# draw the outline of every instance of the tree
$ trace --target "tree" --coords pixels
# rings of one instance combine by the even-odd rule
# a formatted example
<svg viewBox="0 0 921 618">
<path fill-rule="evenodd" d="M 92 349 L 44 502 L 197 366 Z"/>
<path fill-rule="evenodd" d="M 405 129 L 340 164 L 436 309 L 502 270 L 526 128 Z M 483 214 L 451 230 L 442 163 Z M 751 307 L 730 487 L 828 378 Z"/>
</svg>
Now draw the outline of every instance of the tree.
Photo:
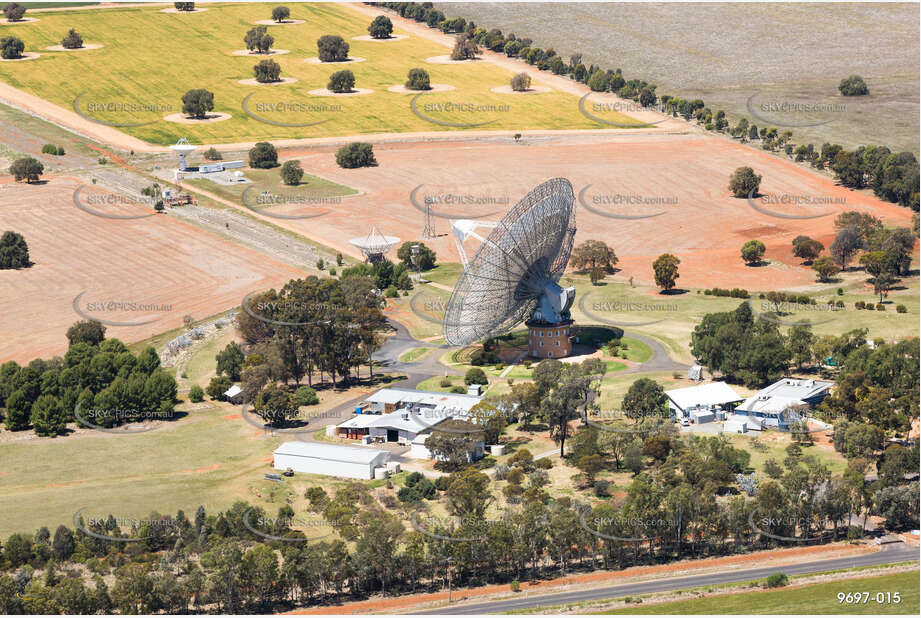
<svg viewBox="0 0 921 618">
<path fill-rule="evenodd" d="M 751 167 L 744 166 L 736 169 L 730 178 L 729 185 L 729 189 L 734 197 L 741 198 L 757 194 L 762 177 L 756 174 Z"/>
<path fill-rule="evenodd" d="M 632 383 L 623 400 L 622 407 L 625 414 L 630 418 L 638 420 L 650 417 L 666 417 L 668 413 L 667 400 L 663 387 L 656 382 L 648 378 L 640 378 Z"/>
<path fill-rule="evenodd" d="M 464 35 L 460 35 L 456 39 L 454 47 L 450 55 L 451 60 L 460 61 L 474 59 L 480 54 L 480 49 L 476 42 L 472 39 L 468 38 Z"/>
<path fill-rule="evenodd" d="M 61 44 L 65 49 L 81 49 L 84 45 L 84 41 L 82 37 L 75 29 L 71 28 L 66 36 L 62 39 Z"/>
<path fill-rule="evenodd" d="M 70 529 L 63 525 L 59 525 L 55 532 L 52 543 L 52 553 L 55 558 L 60 561 L 66 561 L 73 553 L 76 547 L 73 534 Z"/>
<path fill-rule="evenodd" d="M 239 381 L 244 361 L 244 355 L 242 350 L 236 342 L 230 342 L 223 350 L 216 355 L 216 370 L 218 375 L 225 375 L 232 381 Z"/>
<path fill-rule="evenodd" d="M 839 230 L 834 240 L 829 248 L 829 252 L 831 256 L 842 270 L 845 269 L 855 254 L 866 246 L 864 239 L 858 228 L 853 225 L 849 225 Z"/>
<path fill-rule="evenodd" d="M 662 254 L 657 258 L 653 264 L 654 275 L 656 284 L 664 291 L 668 291 L 674 288 L 676 280 L 679 278 L 678 267 L 680 260 L 675 256 L 671 254 Z"/>
<path fill-rule="evenodd" d="M 336 161 L 339 166 L 348 169 L 371 166 L 376 166 L 377 162 L 374 156 L 372 145 L 369 143 L 353 142 L 349 144 L 341 147 L 336 154 Z"/>
<path fill-rule="evenodd" d="M 31 404 L 22 388 L 11 393 L 6 400 L 5 420 L 5 424 L 8 430 L 13 431 L 20 431 L 28 428 L 30 420 L 31 408 Z"/>
<path fill-rule="evenodd" d="M 86 320 L 76 322 L 67 329 L 66 336 L 71 347 L 78 343 L 84 343 L 94 347 L 100 345 L 104 339 L 106 330 L 105 326 L 98 322 L 90 320 Z"/>
<path fill-rule="evenodd" d="M 272 20 L 278 23 L 283 22 L 288 19 L 290 15 L 290 11 L 288 7 L 284 6 L 278 6 L 273 9 L 271 15 Z"/>
<path fill-rule="evenodd" d="M 291 393 L 287 389 L 271 383 L 257 395 L 253 403 L 253 413 L 260 417 L 269 425 L 278 425 L 283 424 L 289 419 L 295 417 L 298 413 L 298 408 Z"/>
<path fill-rule="evenodd" d="M 44 168 L 43 164 L 32 157 L 27 156 L 16 160 L 12 163 L 9 169 L 9 173 L 14 176 L 14 180 L 18 182 L 25 179 L 27 183 L 37 182 L 41 174 L 43 174 Z"/>
<path fill-rule="evenodd" d="M 393 31 L 393 25 L 390 19 L 383 15 L 378 15 L 374 19 L 368 27 L 368 31 L 371 37 L 375 39 L 390 39 Z"/>
<path fill-rule="evenodd" d="M 450 419 L 439 424 L 425 441 L 424 445 L 441 466 L 449 470 L 457 470 L 468 464 L 470 455 L 474 450 L 477 441 L 483 440 L 483 435 L 476 425 L 467 421 Z M 442 427 L 448 431 L 441 431 Z"/>
<path fill-rule="evenodd" d="M 886 519 L 885 526 L 887 530 L 896 531 L 905 531 L 917 529 L 919 524 L 919 483 L 916 481 L 907 485 L 894 487 L 887 487 L 879 491 L 874 495 L 875 513 Z"/>
<path fill-rule="evenodd" d="M 258 25 L 249 30 L 244 37 L 244 43 L 248 51 L 260 53 L 268 53 L 274 43 L 274 38 L 267 33 L 267 27 L 264 25 Z"/>
<path fill-rule="evenodd" d="M 321 62 L 341 62 L 347 60 L 349 51 L 349 44 L 343 40 L 342 36 L 334 35 L 324 35 L 317 40 L 318 51 L 318 55 Z"/>
<path fill-rule="evenodd" d="M 263 59 L 253 67 L 255 78 L 259 83 L 270 83 L 279 81 L 280 78 L 281 68 L 279 64 L 273 60 L 269 59 Z"/>
<path fill-rule="evenodd" d="M 31 265 L 28 246 L 23 236 L 17 232 L 9 231 L 5 231 L 0 238 L 0 270 L 5 269 L 14 269 L 25 268 Z"/>
<path fill-rule="evenodd" d="M 191 12 L 195 10 L 195 2 L 174 2 L 174 6 L 177 11 L 186 12 Z"/>
<path fill-rule="evenodd" d="M 823 256 L 813 261 L 811 268 L 816 271 L 820 282 L 829 282 L 840 270 L 831 257 Z"/>
<path fill-rule="evenodd" d="M 888 260 L 886 254 L 881 251 L 871 251 L 861 256 L 859 260 L 860 264 L 864 266 L 866 272 L 873 277 L 874 290 L 880 297 L 880 302 L 882 302 L 884 293 L 888 292 L 889 288 L 894 281 L 894 272 L 896 268 L 895 264 Z"/>
<path fill-rule="evenodd" d="M 638 99 L 639 103 L 644 107 L 650 107 L 656 104 L 657 97 L 652 89 L 648 88 L 643 88 L 640 92 Z"/>
<path fill-rule="evenodd" d="M 186 92 L 182 97 L 182 112 L 197 119 L 204 119 L 214 108 L 214 94 L 206 89 L 193 89 Z"/>
<path fill-rule="evenodd" d="M 588 87 L 595 92 L 603 92 L 608 89 L 608 78 L 604 71 L 598 69 L 591 73 L 587 83 Z"/>
<path fill-rule="evenodd" d="M 595 484 L 596 474 L 602 470 L 604 466 L 604 458 L 599 455 L 586 455 L 578 459 L 577 466 L 584 474 L 587 482 L 590 486 Z"/>
<path fill-rule="evenodd" d="M 597 240 L 587 240 L 574 248 L 570 258 L 570 266 L 578 270 L 592 270 L 599 267 L 609 273 L 614 271 L 614 267 L 617 263 L 618 259 L 614 251 L 605 242 Z"/>
<path fill-rule="evenodd" d="M 257 142 L 249 151 L 249 166 L 253 168 L 262 169 L 266 169 L 273 168 L 278 166 L 278 155 L 274 145 L 268 142 Z"/>
<path fill-rule="evenodd" d="M 810 265 L 821 253 L 825 249 L 824 245 L 820 242 L 803 235 L 799 235 L 793 241 L 793 255 L 805 261 L 803 262 Z"/>
<path fill-rule="evenodd" d="M 188 396 L 190 402 L 197 403 L 204 401 L 204 391 L 200 385 L 195 384 L 190 387 Z"/>
<path fill-rule="evenodd" d="M 281 177 L 285 185 L 295 186 L 299 185 L 304 174 L 304 172 L 298 160 L 289 160 L 282 165 L 281 172 Z"/>
<path fill-rule="evenodd" d="M 60 400 L 52 395 L 42 395 L 32 404 L 31 411 L 31 420 L 35 433 L 40 436 L 55 436 L 62 433 L 66 426 L 66 415 Z"/>
<path fill-rule="evenodd" d="M 808 323 L 792 325 L 787 335 L 788 346 L 793 356 L 793 360 L 797 367 L 801 368 L 813 359 L 813 346 L 816 339 Z"/>
<path fill-rule="evenodd" d="M 599 267 L 593 267 L 590 272 L 590 280 L 592 285 L 596 285 L 605 278 L 605 271 Z"/>
<path fill-rule="evenodd" d="M 422 242 L 407 241 L 400 246 L 397 253 L 398 259 L 408 268 L 424 271 L 434 268 L 436 261 L 436 253 Z"/>
<path fill-rule="evenodd" d="M 766 249 L 764 243 L 758 240 L 749 240 L 742 245 L 741 252 L 741 258 L 749 265 L 756 265 L 760 264 Z"/>
<path fill-rule="evenodd" d="M 26 10 L 25 6 L 14 2 L 6 4 L 2 9 L 7 20 L 13 22 L 22 20 Z"/>
<path fill-rule="evenodd" d="M 529 90 L 531 86 L 531 77 L 526 73 L 519 73 L 511 77 L 510 84 L 511 89 L 516 92 L 525 92 Z"/>
<path fill-rule="evenodd" d="M 215 147 L 211 147 L 203 153 L 203 159 L 210 161 L 218 161 L 223 159 L 222 155 Z"/>
<path fill-rule="evenodd" d="M 860 76 L 855 74 L 841 80 L 839 84 L 838 88 L 842 95 L 847 96 L 857 96 L 868 95 L 869 91 L 865 82 Z"/>
<path fill-rule="evenodd" d="M 464 378 L 465 384 L 470 385 L 476 384 L 483 385 L 488 384 L 488 380 L 484 371 L 478 367 L 471 367 L 466 373 Z"/>
<path fill-rule="evenodd" d="M 224 394 L 233 384 L 229 378 L 221 376 L 215 376 L 210 381 L 206 389 L 208 396 L 215 400 L 221 401 L 224 400 Z"/>
<path fill-rule="evenodd" d="M 327 85 L 327 89 L 335 93 L 348 93 L 353 91 L 355 84 L 355 77 L 351 70 L 340 70 L 331 74 Z"/>
<path fill-rule="evenodd" d="M 407 80 L 404 85 L 408 90 L 430 90 L 431 88 L 429 75 L 425 69 L 419 68 L 413 68 L 409 70 Z"/>
<path fill-rule="evenodd" d="M 319 400 L 315 390 L 308 386 L 300 386 L 295 393 L 295 402 L 297 406 L 307 406 L 319 404 Z"/>
<path fill-rule="evenodd" d="M 494 498 L 489 490 L 490 478 L 486 475 L 472 468 L 468 467 L 451 475 L 449 484 L 445 494 L 447 501 L 446 507 L 450 514 L 461 518 L 468 518 L 472 520 L 482 520 L 489 505 Z"/>
</svg>

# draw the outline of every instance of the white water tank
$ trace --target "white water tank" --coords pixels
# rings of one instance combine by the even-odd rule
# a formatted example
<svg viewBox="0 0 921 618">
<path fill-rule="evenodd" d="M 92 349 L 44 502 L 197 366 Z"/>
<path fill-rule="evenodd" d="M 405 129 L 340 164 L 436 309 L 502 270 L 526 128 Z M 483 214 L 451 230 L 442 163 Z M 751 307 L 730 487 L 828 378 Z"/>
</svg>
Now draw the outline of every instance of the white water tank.
<svg viewBox="0 0 921 618">
<path fill-rule="evenodd" d="M 401 467 L 399 462 L 390 461 L 387 465 L 387 469 L 390 474 L 396 474 L 401 471 Z"/>
<path fill-rule="evenodd" d="M 374 478 L 377 480 L 381 480 L 386 479 L 390 476 L 388 470 L 384 467 L 377 467 L 374 471 Z"/>
</svg>

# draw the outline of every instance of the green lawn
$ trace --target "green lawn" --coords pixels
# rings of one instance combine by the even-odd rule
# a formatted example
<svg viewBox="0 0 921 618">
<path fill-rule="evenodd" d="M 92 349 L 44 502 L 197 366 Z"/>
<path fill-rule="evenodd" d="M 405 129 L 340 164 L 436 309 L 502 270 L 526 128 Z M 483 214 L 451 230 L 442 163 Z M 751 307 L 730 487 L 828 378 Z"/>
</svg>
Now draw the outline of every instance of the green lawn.
<svg viewBox="0 0 921 618">
<path fill-rule="evenodd" d="M 345 6 L 323 3 L 293 5 L 291 17 L 306 23 L 268 27 L 277 49 L 291 52 L 273 57 L 282 67 L 282 76 L 298 79 L 295 83 L 271 86 L 244 86 L 237 81 L 254 77 L 252 68 L 260 58 L 232 56 L 232 51 L 244 49 L 243 36 L 255 21 L 269 18 L 271 7 L 263 3 L 208 5 L 208 12 L 182 15 L 161 13 L 159 6 L 43 13 L 39 21 L 26 25 L 0 26 L 0 37 L 13 30 L 25 41 L 26 51 L 42 53 L 41 59 L 0 64 L 0 79 L 71 110 L 78 95 L 83 95 L 78 109 L 96 119 L 111 123 L 148 123 L 122 129 L 130 134 L 151 143 L 168 144 L 185 135 L 193 143 L 239 142 L 259 139 L 309 137 L 387 132 L 468 130 L 470 124 L 488 122 L 483 128 L 507 130 L 604 128 L 580 113 L 576 96 L 555 91 L 524 96 L 492 93 L 491 88 L 506 85 L 513 74 L 483 60 L 459 64 L 428 64 L 424 59 L 449 53 L 449 49 L 418 36 L 386 42 L 351 40 L 366 35 L 371 18 Z M 233 115 L 229 121 L 190 125 L 163 121 L 163 116 L 181 111 L 181 95 L 192 88 L 206 88 L 215 94 L 215 112 Z M 386 91 L 388 87 L 403 83 L 410 68 L 423 67 L 430 73 L 432 83 L 455 85 L 454 91 L 422 94 L 413 112 L 409 95 Z M 350 44 L 350 55 L 366 61 L 330 65 L 311 64 L 304 60 L 317 55 L 316 40 L 324 34 L 339 34 Z M 346 67 L 354 73 L 357 87 L 375 91 L 361 96 L 323 97 L 308 95 L 308 91 L 325 88 L 330 74 Z M 51 52 L 44 48 L 58 44 L 69 28 L 75 28 L 88 44 L 104 44 L 101 49 L 72 52 Z M 141 110 L 109 111 L 112 104 L 125 104 Z M 609 120 L 630 123 L 629 117 L 611 112 Z M 243 101 L 248 95 L 249 115 L 243 110 Z M 282 104 L 285 110 L 269 109 L 269 104 Z M 283 126 L 269 123 L 307 124 L 311 126 Z M 446 103 L 461 111 L 442 111 Z M 466 125 L 461 127 L 447 126 L 438 122 Z"/>
<path fill-rule="evenodd" d="M 463 269 L 461 263 L 439 263 L 431 270 L 423 273 L 423 277 L 430 281 L 451 287 L 453 288 L 462 273 Z"/>
<path fill-rule="evenodd" d="M 850 579 L 786 589 L 760 590 L 663 603 L 632 605 L 626 608 L 600 612 L 606 614 L 782 614 L 786 615 L 833 614 L 903 614 L 917 615 L 919 611 L 919 598 L 918 571 L 903 573 Z M 837 593 L 870 592 L 870 600 L 865 603 L 846 604 L 838 602 Z M 888 593 L 900 592 L 901 603 L 876 603 L 876 597 L 879 592 L 883 601 Z"/>
<path fill-rule="evenodd" d="M 264 207 L 258 200 L 261 191 L 269 191 L 274 199 L 285 199 L 317 200 L 317 208 L 325 208 L 327 203 L 334 208 L 337 198 L 358 194 L 356 190 L 316 176 L 305 174 L 298 186 L 289 186 L 282 183 L 279 167 L 272 169 L 260 169 L 246 168 L 244 172 L 246 177 L 253 182 L 233 185 L 222 185 L 206 179 L 188 179 L 187 184 L 212 193 L 224 199 L 242 205 L 244 191 L 247 196 L 246 202 L 252 208 L 270 208 L 269 204 Z"/>
</svg>

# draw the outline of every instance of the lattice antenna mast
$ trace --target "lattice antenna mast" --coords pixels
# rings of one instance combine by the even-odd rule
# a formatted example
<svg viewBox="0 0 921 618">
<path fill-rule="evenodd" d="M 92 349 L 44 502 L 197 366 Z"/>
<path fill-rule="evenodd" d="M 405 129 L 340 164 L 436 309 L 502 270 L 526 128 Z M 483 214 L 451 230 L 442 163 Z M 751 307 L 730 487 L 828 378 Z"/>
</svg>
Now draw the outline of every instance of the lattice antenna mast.
<svg viewBox="0 0 921 618">
<path fill-rule="evenodd" d="M 432 224 L 431 215 L 431 203 L 427 201 L 425 207 L 424 228 L 422 232 L 422 239 L 432 239 L 437 238 Z"/>
</svg>

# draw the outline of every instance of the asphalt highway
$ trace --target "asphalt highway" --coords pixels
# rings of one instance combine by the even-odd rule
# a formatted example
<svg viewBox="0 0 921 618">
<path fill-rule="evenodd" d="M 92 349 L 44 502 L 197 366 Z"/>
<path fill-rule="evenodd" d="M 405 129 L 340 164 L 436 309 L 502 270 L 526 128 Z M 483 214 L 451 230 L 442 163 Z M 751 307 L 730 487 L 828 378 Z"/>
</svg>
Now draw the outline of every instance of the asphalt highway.
<svg viewBox="0 0 921 618">
<path fill-rule="evenodd" d="M 482 603 L 448 605 L 411 613 L 416 614 L 494 614 L 535 607 L 544 607 L 590 600 L 596 600 L 668 591 L 760 579 L 779 572 L 789 575 L 797 575 L 858 567 L 902 562 L 919 559 L 919 549 L 904 543 L 885 545 L 881 551 L 858 556 L 750 569 L 659 579 L 653 581 L 607 586 L 592 589 L 496 600 Z"/>
</svg>

